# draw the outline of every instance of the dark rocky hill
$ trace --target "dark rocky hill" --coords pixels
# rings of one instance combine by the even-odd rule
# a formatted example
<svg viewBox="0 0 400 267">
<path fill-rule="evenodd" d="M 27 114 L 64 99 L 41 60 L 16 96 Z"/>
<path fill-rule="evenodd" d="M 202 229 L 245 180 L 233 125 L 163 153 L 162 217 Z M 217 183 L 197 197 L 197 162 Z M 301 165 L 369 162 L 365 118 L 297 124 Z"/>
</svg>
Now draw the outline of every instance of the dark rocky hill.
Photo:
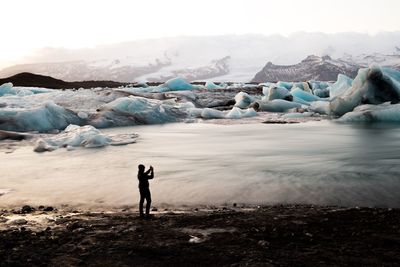
<svg viewBox="0 0 400 267">
<path fill-rule="evenodd" d="M 15 86 L 38 87 L 57 89 L 80 88 L 106 87 L 117 87 L 122 86 L 127 84 L 125 83 L 116 82 L 112 81 L 82 81 L 68 82 L 48 76 L 41 75 L 25 72 L 8 77 L 9 78 L 0 79 L 0 85 L 4 83 L 11 82 Z"/>
</svg>

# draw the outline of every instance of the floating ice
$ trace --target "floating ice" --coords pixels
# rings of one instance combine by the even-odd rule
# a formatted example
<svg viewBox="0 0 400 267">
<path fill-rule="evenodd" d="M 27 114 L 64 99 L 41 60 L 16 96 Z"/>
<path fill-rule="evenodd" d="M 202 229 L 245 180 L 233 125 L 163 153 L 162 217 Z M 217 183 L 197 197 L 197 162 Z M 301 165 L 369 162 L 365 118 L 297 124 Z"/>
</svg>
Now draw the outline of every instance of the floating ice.
<svg viewBox="0 0 400 267">
<path fill-rule="evenodd" d="M 221 111 L 215 109 L 209 108 L 204 108 L 201 113 L 201 117 L 205 119 L 221 119 L 225 118 L 225 113 Z"/>
<path fill-rule="evenodd" d="M 173 100 L 162 101 L 153 99 L 149 99 L 141 97 L 135 97 L 132 96 L 128 97 L 121 97 L 103 106 L 99 110 L 99 112 L 94 120 L 90 121 L 90 124 L 98 128 L 103 128 L 117 126 L 122 126 L 146 124 L 160 124 L 162 123 L 179 121 L 188 116 L 188 110 L 186 109 L 193 107 L 193 105 L 187 106 L 187 104 L 181 106 Z"/>
<path fill-rule="evenodd" d="M 222 89 L 224 88 L 219 85 L 216 85 L 216 84 L 210 81 L 207 81 L 205 85 L 205 88 L 209 90 L 218 89 Z"/>
<path fill-rule="evenodd" d="M 236 107 L 233 107 L 231 111 L 230 111 L 226 114 L 226 118 L 231 119 L 242 119 L 242 118 L 258 116 L 257 112 L 252 108 L 251 108 L 244 110 L 241 109 Z"/>
<path fill-rule="evenodd" d="M 41 107 L 32 109 L 12 109 L 6 108 L 0 109 L 0 129 L 6 130 L 23 132 L 26 131 L 32 131 L 47 132 L 56 129 L 63 129 L 70 124 L 76 124 L 81 125 L 85 123 L 85 120 L 81 119 L 75 112 L 64 108 L 51 101 Z"/>
<path fill-rule="evenodd" d="M 312 94 L 301 89 L 296 87 L 297 88 L 295 88 L 291 90 L 291 94 L 295 97 L 296 97 L 308 102 L 317 101 L 322 100 L 319 97 Z"/>
<path fill-rule="evenodd" d="M 205 119 L 242 119 L 242 118 L 258 116 L 258 114 L 253 108 L 249 108 L 245 110 L 243 110 L 237 107 L 233 107 L 230 111 L 222 111 L 210 108 L 198 109 L 192 109 L 191 112 L 192 115 Z"/>
<path fill-rule="evenodd" d="M 255 98 L 251 96 L 244 92 L 239 92 L 235 97 L 235 102 L 236 100 L 235 106 L 241 108 L 247 108 L 250 104 L 254 102 Z"/>
<path fill-rule="evenodd" d="M 181 78 L 177 77 L 169 80 L 162 85 L 160 86 L 169 88 L 171 91 L 178 90 L 176 91 L 183 90 L 189 90 L 196 89 L 194 88 L 196 87 L 189 83 L 185 80 Z"/>
<path fill-rule="evenodd" d="M 289 90 L 292 88 L 294 83 L 292 82 L 286 82 L 280 81 L 276 83 L 277 88 L 278 87 L 282 87 L 285 88 Z"/>
<path fill-rule="evenodd" d="M 337 96 L 342 94 L 352 86 L 353 79 L 350 78 L 345 75 L 341 74 L 339 74 L 336 82 L 328 88 L 329 92 L 330 98 L 333 98 Z"/>
<path fill-rule="evenodd" d="M 398 103 L 400 100 L 400 72 L 395 70 L 377 67 L 372 67 L 370 68 L 360 69 L 352 84 L 351 88 L 347 90 L 342 94 L 334 98 L 331 102 L 331 109 L 333 113 L 340 116 L 351 111 L 356 107 L 362 104 L 379 104 L 390 101 L 392 103 Z"/>
<path fill-rule="evenodd" d="M 61 147 L 66 147 L 67 149 L 71 149 L 75 147 L 81 147 L 90 148 L 103 147 L 109 145 L 117 145 L 133 143 L 135 142 L 138 136 L 136 134 L 126 135 L 122 138 L 118 136 L 115 137 L 115 141 L 111 136 L 107 136 L 101 133 L 99 130 L 92 126 L 88 125 L 82 127 L 75 125 L 70 124 L 63 132 L 47 138 L 42 138 L 37 141 L 35 146 L 34 151 L 38 152 L 51 151 Z"/>
<path fill-rule="evenodd" d="M 321 98 L 326 98 L 330 96 L 329 91 L 328 89 L 316 89 L 313 91 L 314 95 L 315 95 Z"/>
<path fill-rule="evenodd" d="M 272 86 L 267 89 L 269 90 L 263 90 L 264 95 L 265 93 L 265 98 L 262 100 L 272 100 L 277 99 L 292 100 L 293 97 L 292 96 L 288 89 L 287 89 L 283 87 Z"/>
<path fill-rule="evenodd" d="M 274 99 L 276 100 L 268 101 L 258 101 L 253 104 L 253 108 L 258 111 L 279 112 L 284 112 L 290 109 L 297 108 L 301 108 L 302 106 L 301 104 L 284 100 L 278 99 Z"/>
<path fill-rule="evenodd" d="M 330 115 L 331 112 L 330 107 L 330 102 L 324 101 L 313 101 L 315 102 L 311 102 L 310 105 L 309 109 L 315 112 L 322 114 Z"/>
<path fill-rule="evenodd" d="M 12 83 L 6 83 L 0 86 L 0 97 L 2 96 L 9 95 L 13 95 L 24 96 L 31 95 L 35 94 L 52 92 L 54 90 L 44 88 L 26 87 L 14 87 Z"/>
<path fill-rule="evenodd" d="M 379 105 L 362 105 L 357 107 L 351 112 L 344 114 L 338 121 L 345 122 L 400 122 L 400 104 L 396 104 L 392 105 L 389 103 L 384 103 Z"/>
</svg>

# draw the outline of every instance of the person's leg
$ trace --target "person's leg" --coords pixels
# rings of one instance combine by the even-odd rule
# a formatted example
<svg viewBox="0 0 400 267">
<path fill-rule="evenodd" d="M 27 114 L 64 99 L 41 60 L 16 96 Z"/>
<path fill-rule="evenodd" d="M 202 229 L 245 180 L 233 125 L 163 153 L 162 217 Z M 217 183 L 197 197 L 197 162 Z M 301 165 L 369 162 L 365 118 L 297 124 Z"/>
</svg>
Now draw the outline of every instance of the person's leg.
<svg viewBox="0 0 400 267">
<path fill-rule="evenodd" d="M 151 194 L 149 188 L 147 193 L 146 200 L 146 215 L 149 215 L 150 211 L 151 203 Z"/>
<path fill-rule="evenodd" d="M 145 216 L 144 215 L 143 210 L 143 206 L 145 198 L 145 196 L 143 194 L 142 190 L 140 190 L 140 195 L 139 208 L 139 212 L 141 217 Z"/>
</svg>

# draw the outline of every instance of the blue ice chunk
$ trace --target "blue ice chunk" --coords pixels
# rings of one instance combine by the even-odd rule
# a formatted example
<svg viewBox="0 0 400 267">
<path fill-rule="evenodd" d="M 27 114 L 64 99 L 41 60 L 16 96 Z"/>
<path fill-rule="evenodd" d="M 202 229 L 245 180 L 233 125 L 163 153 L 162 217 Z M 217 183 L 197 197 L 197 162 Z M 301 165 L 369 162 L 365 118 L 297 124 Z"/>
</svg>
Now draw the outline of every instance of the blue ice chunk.
<svg viewBox="0 0 400 267">
<path fill-rule="evenodd" d="M 185 80 L 179 77 L 168 80 L 160 87 L 165 87 L 170 89 L 171 91 L 175 90 L 179 91 L 180 90 L 189 90 L 196 89 L 194 88 L 196 87 L 189 83 Z"/>
<path fill-rule="evenodd" d="M 159 124 L 169 122 L 174 122 L 179 121 L 187 117 L 189 112 L 188 109 L 193 107 L 193 105 L 183 105 L 182 107 L 174 102 L 174 100 L 170 100 L 162 101 L 153 99 L 149 99 L 141 97 L 135 97 L 132 96 L 128 97 L 121 97 L 103 106 L 99 110 L 99 114 L 89 123 L 98 128 L 117 126 L 137 125 L 144 124 Z"/>
<path fill-rule="evenodd" d="M 283 87 L 289 90 L 293 87 L 293 82 L 288 82 L 280 81 L 276 83 L 276 86 L 279 87 Z"/>
<path fill-rule="evenodd" d="M 330 93 L 328 89 L 316 89 L 313 91 L 314 95 L 315 95 L 321 98 L 326 98 L 330 96 Z"/>
<path fill-rule="evenodd" d="M 322 100 L 319 97 L 312 94 L 304 91 L 299 88 L 295 88 L 291 90 L 291 94 L 295 97 L 297 97 L 308 102 L 317 101 Z"/>
<path fill-rule="evenodd" d="M 210 108 L 206 108 L 202 110 L 201 117 L 205 119 L 221 119 L 225 118 L 225 113 L 221 111 L 214 109 Z"/>
<path fill-rule="evenodd" d="M 14 89 L 13 88 L 13 84 L 11 83 L 5 83 L 0 86 L 0 96 L 9 95 L 15 95 L 16 93 Z"/>
<path fill-rule="evenodd" d="M 301 104 L 284 100 L 278 99 L 274 99 L 276 100 L 268 101 L 258 101 L 253 104 L 254 109 L 258 111 L 279 112 L 284 112 L 290 109 L 297 108 L 301 108 L 302 106 Z"/>
<path fill-rule="evenodd" d="M 314 101 L 310 103 L 310 105 L 309 109 L 320 114 L 323 114 L 330 115 L 331 112 L 330 107 L 330 102 L 326 101 Z"/>
<path fill-rule="evenodd" d="M 252 108 L 251 108 L 244 110 L 241 109 L 236 107 L 234 107 L 226 114 L 226 118 L 231 119 L 242 119 L 242 118 L 258 116 L 258 113 Z"/>
<path fill-rule="evenodd" d="M 328 88 L 330 98 L 333 98 L 337 96 L 342 94 L 352 86 L 353 79 L 350 78 L 345 75 L 341 74 L 339 74 L 336 82 Z"/>
<path fill-rule="evenodd" d="M 400 122 L 400 104 L 395 104 L 391 105 L 390 103 L 384 103 L 379 105 L 362 105 L 357 107 L 352 111 L 345 114 L 337 120 L 343 122 Z"/>
<path fill-rule="evenodd" d="M 356 107 L 363 103 L 378 104 L 386 102 L 398 103 L 400 100 L 400 73 L 399 71 L 386 68 L 381 68 L 373 65 L 372 67 L 359 70 L 358 74 L 354 80 L 351 87 L 342 94 L 336 97 L 331 100 L 331 109 L 333 113 L 339 116 L 351 111 Z"/>
<path fill-rule="evenodd" d="M 5 130 L 18 131 L 20 132 L 31 131 L 48 132 L 56 129 L 61 130 L 68 126 L 70 124 L 76 124 L 81 125 L 86 121 L 77 115 L 77 114 L 58 105 L 53 102 L 48 102 L 42 107 L 30 110 L 8 109 L 0 109 L 0 129 Z"/>
<path fill-rule="evenodd" d="M 289 90 L 283 87 L 271 86 L 268 91 L 268 95 L 266 95 L 266 100 L 283 99 L 288 98 L 286 97 L 291 97 L 291 92 L 290 94 Z"/>
<path fill-rule="evenodd" d="M 207 81 L 205 85 L 205 88 L 209 90 L 218 89 L 223 89 L 223 87 L 222 87 L 218 85 L 217 85 L 211 81 Z"/>
<path fill-rule="evenodd" d="M 36 94 L 43 93 L 53 92 L 55 90 L 43 88 L 27 87 L 14 87 L 12 83 L 6 83 L 0 86 L 0 96 L 11 95 L 25 96 L 30 95 Z"/>
<path fill-rule="evenodd" d="M 235 106 L 243 109 L 248 107 L 251 103 L 253 103 L 255 99 L 251 96 L 244 92 L 239 92 L 235 97 L 235 102 L 236 100 Z"/>
<path fill-rule="evenodd" d="M 293 102 L 296 102 L 303 105 L 309 106 L 310 104 L 311 103 L 295 96 L 293 96 Z"/>
</svg>

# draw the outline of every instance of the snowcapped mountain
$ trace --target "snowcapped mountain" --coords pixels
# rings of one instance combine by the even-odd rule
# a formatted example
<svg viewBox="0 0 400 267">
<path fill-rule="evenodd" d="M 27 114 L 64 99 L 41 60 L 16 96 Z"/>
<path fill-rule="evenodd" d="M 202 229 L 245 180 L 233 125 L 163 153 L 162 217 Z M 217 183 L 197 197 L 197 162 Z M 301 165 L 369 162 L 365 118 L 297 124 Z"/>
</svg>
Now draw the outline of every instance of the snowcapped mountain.
<svg viewBox="0 0 400 267">
<path fill-rule="evenodd" d="M 400 54 L 396 54 L 386 55 L 379 53 L 374 53 L 370 54 L 363 54 L 355 56 L 346 54 L 340 60 L 348 62 L 352 64 L 358 65 L 363 67 L 367 67 L 371 65 L 376 64 L 383 67 L 393 67 L 399 69 L 400 69 Z M 395 50 L 399 50 L 398 46 Z"/>
<path fill-rule="evenodd" d="M 258 72 L 252 80 L 254 82 L 279 81 L 305 81 L 309 80 L 328 81 L 333 81 L 337 79 L 338 74 L 344 74 L 350 77 L 355 77 L 359 68 L 359 65 L 347 62 L 343 60 L 334 60 L 327 56 L 320 57 L 311 55 L 299 63 L 294 65 L 275 65 L 271 62 L 268 62 L 260 72 Z"/>
<path fill-rule="evenodd" d="M 111 80 L 120 82 L 151 81 L 164 81 L 171 77 L 180 76 L 190 81 L 201 80 L 244 82 L 249 81 L 261 70 L 267 61 L 276 64 L 272 69 L 276 72 L 274 79 L 278 78 L 276 70 L 280 69 L 283 74 L 284 67 L 276 67 L 280 65 L 286 65 L 286 76 L 280 76 L 282 81 L 286 77 L 292 77 L 296 69 L 301 70 L 306 66 L 316 66 L 314 72 L 320 72 L 319 76 L 312 75 L 312 70 L 308 75 L 298 77 L 321 77 L 325 79 L 331 79 L 333 73 L 350 68 L 354 65 L 384 64 L 390 66 L 398 66 L 399 49 L 394 55 L 394 49 L 399 46 L 400 32 L 385 32 L 374 35 L 351 33 L 325 34 L 321 33 L 296 33 L 287 37 L 279 35 L 266 36 L 262 35 L 187 36 L 142 40 L 78 49 L 52 48 L 44 48 L 27 57 L 18 65 L 10 66 L 0 71 L 0 77 L 6 77 L 23 72 L 28 72 L 50 76 L 67 81 L 88 80 Z M 321 58 L 328 56 L 340 60 L 324 59 L 314 59 L 296 64 L 309 55 L 316 55 Z M 327 77 L 321 75 L 325 67 L 327 73 Z"/>
</svg>

